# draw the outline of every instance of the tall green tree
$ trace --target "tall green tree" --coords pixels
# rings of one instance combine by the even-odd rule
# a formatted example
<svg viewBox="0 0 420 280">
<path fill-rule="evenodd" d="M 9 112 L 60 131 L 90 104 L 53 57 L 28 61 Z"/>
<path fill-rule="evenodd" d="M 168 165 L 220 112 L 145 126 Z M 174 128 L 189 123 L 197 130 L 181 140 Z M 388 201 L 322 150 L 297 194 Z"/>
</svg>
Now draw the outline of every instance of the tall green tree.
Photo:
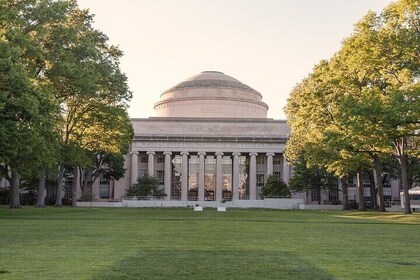
<svg viewBox="0 0 420 280">
<path fill-rule="evenodd" d="M 358 95 L 349 95 L 347 101 L 343 103 L 344 119 L 349 120 L 347 126 L 354 138 L 366 136 L 367 143 L 384 153 L 389 154 L 392 148 L 400 164 L 403 191 L 406 198 L 405 213 L 411 213 L 408 196 L 408 177 L 407 173 L 408 159 L 409 154 L 418 155 L 418 150 L 408 145 L 409 138 L 418 138 L 420 123 L 420 87 L 419 83 L 420 73 L 420 36 L 419 32 L 420 20 L 420 2 L 416 0 L 401 0 L 390 5 L 379 15 L 370 13 L 358 23 L 354 34 L 344 42 L 342 52 L 342 60 L 351 72 L 357 72 L 362 79 L 360 85 L 361 90 Z"/>
<path fill-rule="evenodd" d="M 335 56 L 332 61 L 323 61 L 314 67 L 313 72 L 298 85 L 293 90 L 286 106 L 286 112 L 292 132 L 286 147 L 286 156 L 288 160 L 297 164 L 305 163 L 306 167 L 316 170 L 326 170 L 339 178 L 345 187 L 347 177 L 369 164 L 369 159 L 357 152 L 353 142 L 347 136 L 343 127 L 340 106 L 343 99 L 343 92 L 350 92 L 354 90 L 353 86 L 341 78 L 341 73 L 337 67 L 337 59 Z M 344 197 L 343 208 L 348 209 L 348 201 L 347 188 L 344 188 L 343 199 Z M 359 195 L 359 199 L 364 198 Z"/>
<path fill-rule="evenodd" d="M 119 62 L 122 53 L 117 47 L 109 45 L 106 35 L 92 27 L 93 16 L 86 10 L 79 9 L 75 0 L 56 1 L 52 0 L 25 0 L 19 1 L 5 0 L 0 3 L 1 14 L 0 38 L 9 45 L 16 59 L 13 63 L 20 67 L 23 76 L 35 90 L 53 104 L 55 115 L 47 118 L 55 123 L 55 131 L 60 132 L 59 143 L 59 153 L 55 160 L 59 167 L 56 206 L 61 206 L 63 175 L 68 164 L 77 165 L 85 164 L 86 158 L 83 154 L 92 152 L 92 150 L 83 151 L 86 142 L 81 137 L 91 138 L 96 137 L 96 145 L 102 141 L 101 151 L 118 153 L 115 142 L 109 140 L 113 137 L 126 137 L 112 131 L 115 126 L 111 126 L 101 132 L 107 132 L 101 135 L 91 127 L 102 127 L 109 122 L 100 117 L 102 111 L 106 111 L 109 117 L 113 116 L 108 112 L 115 109 L 117 117 L 112 121 L 126 123 L 126 118 L 121 118 L 121 110 L 125 111 L 127 104 L 131 97 L 131 93 L 128 89 L 125 75 L 120 71 Z M 40 178 L 40 190 L 43 184 L 42 175 L 44 169 L 48 168 L 49 159 L 42 167 L 37 167 Z M 130 137 L 130 130 L 125 130 L 127 136 Z M 69 156 L 68 151 L 77 152 Z"/>
<path fill-rule="evenodd" d="M 79 147 L 86 150 L 86 154 L 115 153 L 127 152 L 121 147 L 131 142 L 132 130 L 127 124 L 128 120 L 126 111 L 127 103 L 131 98 L 131 93 L 128 89 L 126 76 L 119 70 L 119 60 L 123 53 L 118 48 L 107 45 L 108 38 L 99 31 L 92 28 L 92 17 L 87 11 L 83 11 L 74 6 L 67 20 L 68 24 L 63 25 L 58 31 L 54 33 L 55 42 L 64 40 L 66 44 L 65 48 L 54 46 L 54 52 L 52 56 L 54 62 L 46 73 L 50 79 L 51 85 L 57 94 L 56 98 L 61 104 L 63 117 L 61 129 L 61 139 L 62 151 L 66 151 L 66 146 Z M 62 188 L 61 184 L 66 162 L 72 162 L 74 166 L 86 166 L 86 162 L 78 162 L 73 159 L 69 161 L 62 161 L 59 176 L 59 183 L 57 187 L 57 195 L 56 206 L 61 206 Z M 67 156 L 63 155 L 63 159 Z"/>
<path fill-rule="evenodd" d="M 22 176 L 31 177 L 37 174 L 42 166 L 53 161 L 54 155 L 54 141 L 56 134 L 54 131 L 54 116 L 56 109 L 49 96 L 44 93 L 33 83 L 22 65 L 22 60 L 15 46 L 10 44 L 6 39 L 7 37 L 0 38 L 0 153 L 1 175 L 7 179 L 11 187 L 11 208 L 20 208 L 19 191 L 20 183 Z M 7 35 L 7 26 L 3 21 L 1 27 L 2 32 Z"/>
<path fill-rule="evenodd" d="M 74 140 L 85 152 L 90 160 L 84 165 L 77 166 L 82 172 L 85 179 L 82 185 L 82 194 L 92 196 L 92 185 L 96 182 L 100 175 L 109 180 L 117 180 L 123 178 L 125 173 L 124 162 L 124 155 L 128 152 L 130 144 L 134 136 L 132 125 L 124 108 L 112 107 L 107 108 L 103 108 L 95 114 L 90 114 L 89 117 L 93 119 L 92 124 L 88 129 L 81 127 L 77 134 L 79 138 Z"/>
<path fill-rule="evenodd" d="M 2 47 L 1 53 L 4 64 L 2 70 L 2 84 L 10 89 L 3 89 L 1 94 L 7 99 L 1 116 L 6 119 L 0 125 L 10 141 L 3 138 L 1 142 L 5 145 L 2 149 L 3 158 L 1 160 L 6 179 L 11 173 L 12 207 L 18 207 L 18 190 L 21 177 L 39 176 L 45 168 L 57 162 L 56 143 L 57 136 L 56 123 L 59 114 L 58 105 L 53 98 L 49 89 L 45 85 L 45 69 L 47 65 L 42 43 L 40 39 L 51 26 L 62 18 L 61 13 L 67 3 L 52 1 L 17 1 L 5 0 L 0 3 L 0 43 Z M 43 206 L 43 201 L 40 201 L 39 205 Z"/>
<path fill-rule="evenodd" d="M 348 153 L 353 156 L 363 154 L 369 156 L 368 160 L 375 171 L 375 181 L 378 194 L 379 211 L 384 211 L 382 183 L 383 179 L 383 159 L 394 153 L 400 162 L 401 172 L 401 180 L 405 196 L 408 195 L 407 158 L 410 154 L 418 158 L 418 150 L 415 145 L 408 145 L 409 139 L 418 139 L 420 114 L 419 95 L 419 20 L 419 0 L 401 0 L 388 6 L 380 15 L 370 12 L 357 24 L 354 33 L 344 41 L 342 48 L 328 61 L 323 61 L 315 67 L 313 72 L 293 90 L 286 109 L 291 127 L 292 135 L 287 146 L 288 159 L 294 161 L 305 152 L 308 162 L 316 162 L 330 170 L 345 170 L 339 166 L 344 163 L 342 155 Z M 329 156 L 329 160 L 325 160 L 325 153 L 314 152 L 319 145 Z M 409 201 L 406 197 L 405 213 L 410 213 Z M 363 170 L 365 159 L 360 162 L 361 167 L 353 171 Z"/>
</svg>

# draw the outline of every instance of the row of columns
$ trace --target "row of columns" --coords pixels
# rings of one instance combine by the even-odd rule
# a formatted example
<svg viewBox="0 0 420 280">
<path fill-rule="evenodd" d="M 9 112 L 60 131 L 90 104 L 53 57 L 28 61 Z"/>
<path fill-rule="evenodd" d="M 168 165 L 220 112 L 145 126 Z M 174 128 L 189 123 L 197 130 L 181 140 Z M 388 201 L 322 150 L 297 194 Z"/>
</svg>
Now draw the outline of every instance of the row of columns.
<svg viewBox="0 0 420 280">
<path fill-rule="evenodd" d="M 257 172 L 257 168 L 256 158 L 259 153 L 253 152 L 249 153 L 250 159 L 249 182 L 249 200 L 256 200 L 257 190 L 257 180 L 256 176 Z M 165 193 L 169 195 L 165 198 L 170 200 L 172 172 L 172 152 L 163 152 L 164 156 L 164 185 Z M 239 160 L 241 153 L 236 152 L 232 153 L 233 158 L 232 186 L 232 199 L 234 200 L 239 199 Z M 180 152 L 182 159 L 182 171 L 181 194 L 181 200 L 185 202 L 188 198 L 188 152 Z M 222 167 L 223 152 L 216 152 L 216 201 L 222 201 L 222 188 L 223 184 Z M 198 200 L 200 201 L 204 200 L 205 170 L 205 152 L 198 152 L 199 160 L 198 195 Z M 138 153 L 134 152 L 131 159 L 131 184 L 135 184 L 137 182 L 138 172 Z M 154 160 L 155 152 L 147 152 L 148 158 L 148 172 L 150 175 L 154 175 Z M 267 159 L 267 177 L 273 174 L 273 161 L 274 153 L 266 153 Z M 283 179 L 287 184 L 289 177 L 289 165 L 284 163 L 283 172 Z"/>
</svg>

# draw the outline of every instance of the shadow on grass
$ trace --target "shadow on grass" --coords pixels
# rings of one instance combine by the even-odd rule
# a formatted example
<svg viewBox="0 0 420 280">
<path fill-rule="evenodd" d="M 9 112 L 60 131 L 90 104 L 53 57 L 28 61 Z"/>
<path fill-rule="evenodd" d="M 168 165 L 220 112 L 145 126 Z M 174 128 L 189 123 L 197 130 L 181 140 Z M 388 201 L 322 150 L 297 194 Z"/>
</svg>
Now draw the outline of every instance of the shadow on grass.
<svg viewBox="0 0 420 280">
<path fill-rule="evenodd" d="M 242 279 L 336 279 L 324 271 L 301 259 L 290 253 L 278 251 L 209 251 L 148 251 L 140 252 L 119 262 L 100 275 L 93 278 L 94 280 L 105 279 L 109 280 L 118 279 Z"/>
<path fill-rule="evenodd" d="M 0 269 L 0 276 L 2 274 L 6 274 L 11 273 L 9 271 Z"/>
</svg>

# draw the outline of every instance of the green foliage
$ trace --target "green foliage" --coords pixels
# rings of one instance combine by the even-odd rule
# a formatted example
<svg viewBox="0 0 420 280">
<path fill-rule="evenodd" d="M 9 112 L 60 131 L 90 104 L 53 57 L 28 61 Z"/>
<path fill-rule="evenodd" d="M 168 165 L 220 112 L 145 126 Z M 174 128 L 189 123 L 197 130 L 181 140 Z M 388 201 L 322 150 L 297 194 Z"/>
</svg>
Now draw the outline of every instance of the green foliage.
<svg viewBox="0 0 420 280">
<path fill-rule="evenodd" d="M 80 199 L 81 201 L 90 202 L 94 202 L 95 200 L 95 194 L 91 192 L 84 192 L 81 197 Z"/>
<path fill-rule="evenodd" d="M 356 24 L 354 33 L 344 41 L 340 50 L 329 61 L 321 61 L 305 79 L 293 89 L 286 108 L 288 119 L 291 129 L 291 135 L 286 148 L 286 158 L 294 164 L 303 157 L 308 165 L 321 167 L 342 178 L 353 172 L 373 166 L 374 160 L 376 173 L 380 176 L 381 161 L 391 154 L 400 161 L 402 188 L 407 196 L 407 156 L 419 157 L 420 93 L 420 51 L 419 46 L 420 6 L 418 0 L 401 0 L 390 4 L 380 15 L 370 12 Z M 377 185 L 379 193 L 382 186 Z"/>
<path fill-rule="evenodd" d="M 316 190 L 320 191 L 323 190 L 327 190 L 331 188 L 336 188 L 337 178 L 332 174 L 321 168 L 309 168 L 306 163 L 306 162 L 303 158 L 297 162 L 294 167 L 294 172 L 289 182 L 289 187 L 292 191 L 299 192 L 305 192 L 311 190 Z"/>
<path fill-rule="evenodd" d="M 1 188 L 0 191 L 0 205 L 4 205 L 8 204 L 9 200 L 9 189 L 3 188 Z"/>
<path fill-rule="evenodd" d="M 408 183 L 410 187 L 410 188 L 415 186 L 416 185 L 420 185 L 420 158 L 410 157 L 408 159 Z"/>
<path fill-rule="evenodd" d="M 281 179 L 275 176 L 272 175 L 267 178 L 267 183 L 263 186 L 262 191 L 262 196 L 267 197 L 290 197 L 290 192 L 285 182 Z"/>
<path fill-rule="evenodd" d="M 54 122 L 55 114 L 57 108 L 54 103 L 31 79 L 15 50 L 16 46 L 0 37 L 0 159 L 0 177 L 6 178 L 15 190 L 11 192 L 11 208 L 17 208 L 20 206 L 19 195 L 19 179 L 16 184 L 12 184 L 12 179 L 10 176 L 10 171 L 18 173 L 28 180 L 38 177 L 41 168 L 53 166 L 57 155 L 57 135 Z M 5 26 L 1 25 L 1 32 L 5 32 Z M 26 203 L 24 199 L 22 203 Z"/>
<path fill-rule="evenodd" d="M 39 176 L 40 170 L 57 170 L 57 164 L 67 168 L 78 165 L 91 170 L 100 168 L 92 155 L 103 154 L 114 154 L 107 159 L 116 170 L 107 177 L 120 178 L 123 170 L 120 157 L 126 153 L 133 137 L 133 131 L 126 111 L 131 95 L 127 85 L 127 78 L 120 70 L 119 63 L 122 53 L 117 47 L 109 45 L 107 36 L 92 26 L 93 16 L 86 10 L 79 9 L 75 0 L 56 1 L 50 0 L 1 0 L 0 5 L 0 150 L 0 161 L 3 165 L 1 169 L 6 177 L 10 169 L 17 171 L 26 179 Z M 56 190 L 61 192 L 61 185 Z M 62 174 L 65 168 L 60 168 Z"/>
<path fill-rule="evenodd" d="M 137 182 L 138 183 L 131 185 L 126 194 L 128 196 L 135 196 L 144 198 L 153 197 L 162 198 L 168 195 L 160 188 L 158 179 L 152 176 L 150 176 L 147 172 L 143 175 L 138 177 Z"/>
</svg>

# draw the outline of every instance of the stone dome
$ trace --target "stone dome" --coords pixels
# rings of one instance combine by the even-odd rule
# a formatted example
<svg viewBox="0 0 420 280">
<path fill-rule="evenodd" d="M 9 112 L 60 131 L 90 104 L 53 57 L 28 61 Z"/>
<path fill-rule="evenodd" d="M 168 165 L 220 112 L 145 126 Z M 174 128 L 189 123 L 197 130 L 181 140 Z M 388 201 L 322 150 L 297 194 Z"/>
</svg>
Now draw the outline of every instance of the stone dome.
<svg viewBox="0 0 420 280">
<path fill-rule="evenodd" d="M 257 91 L 235 79 L 221 72 L 213 71 L 205 71 L 178 84 L 162 93 L 159 100 L 154 106 L 157 117 L 183 117 L 206 118 L 267 118 L 268 105 L 262 101 L 262 95 Z"/>
</svg>

